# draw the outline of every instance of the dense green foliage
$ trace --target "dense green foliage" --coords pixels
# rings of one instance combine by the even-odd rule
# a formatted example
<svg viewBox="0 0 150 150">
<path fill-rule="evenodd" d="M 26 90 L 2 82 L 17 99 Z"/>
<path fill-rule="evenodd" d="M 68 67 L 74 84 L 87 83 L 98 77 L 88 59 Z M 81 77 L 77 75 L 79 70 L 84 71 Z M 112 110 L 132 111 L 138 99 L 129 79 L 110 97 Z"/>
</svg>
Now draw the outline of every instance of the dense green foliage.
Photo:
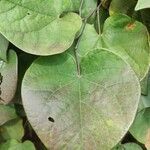
<svg viewBox="0 0 150 150">
<path fill-rule="evenodd" d="M 0 119 L 0 150 L 85 150 L 150 150 L 150 76 L 149 72 L 150 64 L 150 41 L 149 37 L 150 25 L 150 0 L 44 0 L 0 0 L 0 110 L 1 114 Z"/>
</svg>

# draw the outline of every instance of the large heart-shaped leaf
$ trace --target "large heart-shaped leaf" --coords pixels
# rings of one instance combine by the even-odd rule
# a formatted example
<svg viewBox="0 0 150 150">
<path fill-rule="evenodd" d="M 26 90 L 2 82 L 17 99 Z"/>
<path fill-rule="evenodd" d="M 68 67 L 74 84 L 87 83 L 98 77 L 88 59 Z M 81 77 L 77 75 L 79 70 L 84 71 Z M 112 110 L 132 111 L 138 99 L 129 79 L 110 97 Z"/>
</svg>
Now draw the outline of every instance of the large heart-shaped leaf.
<svg viewBox="0 0 150 150">
<path fill-rule="evenodd" d="M 150 8 L 150 1 L 148 0 L 138 0 L 137 5 L 136 4 L 135 10 L 138 10 L 146 8 Z"/>
<path fill-rule="evenodd" d="M 49 57 L 42 57 L 36 60 L 27 71 L 23 80 L 22 91 L 23 104 L 29 120 L 34 129 L 46 146 L 50 149 L 61 149 L 65 148 L 74 150 L 79 149 L 84 149 L 88 150 L 93 149 L 100 149 L 108 150 L 118 143 L 118 142 L 124 135 L 127 131 L 133 120 L 136 112 L 140 95 L 140 88 L 138 80 L 135 74 L 132 70 L 129 65 L 124 62 L 120 57 L 112 53 L 102 49 L 97 49 L 88 53 L 83 57 L 81 58 L 80 63 L 81 73 L 77 71 L 77 65 L 73 56 L 67 53 L 60 55 Z"/>
<path fill-rule="evenodd" d="M 144 144 L 145 144 L 146 148 L 149 150 L 150 150 L 150 108 L 146 108 L 141 111 L 139 112 L 138 113 L 132 126 L 131 127 L 130 131 L 133 136 L 140 142 Z"/>
<path fill-rule="evenodd" d="M 25 141 L 24 143 L 20 143 L 16 140 L 14 139 L 12 139 L 4 143 L 0 144 L 0 150 L 35 150 L 34 144 L 30 141 Z"/>
<path fill-rule="evenodd" d="M 0 34 L 0 59 L 4 60 L 2 61 L 7 61 L 7 56 L 6 58 L 7 54 L 6 54 L 9 42 L 8 41 L 4 36 Z"/>
<path fill-rule="evenodd" d="M 0 121 L 0 126 L 7 122 L 7 121 L 17 118 L 17 115 L 15 110 L 14 105 L 4 105 L 0 104 L 0 114 L 1 112 Z"/>
<path fill-rule="evenodd" d="M 60 53 L 64 51 L 70 47 L 74 40 L 76 34 L 79 30 L 82 24 L 80 16 L 75 13 L 70 12 L 66 13 L 64 12 L 72 11 L 76 11 L 78 7 L 79 1 L 69 0 L 45 0 L 47 1 L 39 0 L 0 0 L 0 32 L 10 41 L 18 47 L 26 52 L 38 55 L 50 55 Z"/>
<path fill-rule="evenodd" d="M 146 75 L 147 71 L 148 72 L 150 60 L 150 50 L 148 40 L 148 34 L 147 30 L 145 26 L 139 22 L 135 21 L 127 16 L 125 15 L 113 15 L 107 19 L 104 25 L 103 31 L 101 35 L 98 34 L 92 25 L 86 25 L 85 29 L 80 41 L 78 49 L 79 53 L 83 56 L 85 54 L 90 50 L 92 50 L 95 48 L 102 47 L 107 48 L 111 51 L 116 53 L 130 64 L 133 69 L 136 73 L 140 80 L 141 79 Z"/>
<path fill-rule="evenodd" d="M 12 99 L 13 98 L 16 91 L 17 83 L 17 72 L 18 68 L 17 64 L 18 66 L 17 56 L 15 52 L 11 50 L 10 49 L 8 56 L 8 60 L 7 62 L 1 61 L 0 62 L 0 70 L 1 80 L 0 91 L 1 91 L 0 95 L 0 99 L 1 103 L 9 103 Z"/>
</svg>

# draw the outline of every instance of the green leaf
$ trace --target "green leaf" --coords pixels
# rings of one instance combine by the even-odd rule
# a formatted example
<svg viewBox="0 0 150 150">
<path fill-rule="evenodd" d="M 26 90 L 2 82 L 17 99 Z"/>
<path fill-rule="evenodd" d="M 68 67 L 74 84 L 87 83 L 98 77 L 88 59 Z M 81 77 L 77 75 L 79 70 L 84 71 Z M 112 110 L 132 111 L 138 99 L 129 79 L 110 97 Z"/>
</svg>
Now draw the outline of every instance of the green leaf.
<svg viewBox="0 0 150 150">
<path fill-rule="evenodd" d="M 13 119 L 15 120 L 11 120 L 3 125 L 3 126 L 0 127 L 0 138 L 4 141 L 12 139 L 17 139 L 15 140 L 21 141 L 22 138 L 24 134 L 23 121 L 20 119 Z"/>
<path fill-rule="evenodd" d="M 142 96 L 144 95 L 141 96 L 138 110 L 139 111 L 146 108 L 150 107 L 150 94 L 149 92 L 148 96 Z"/>
<path fill-rule="evenodd" d="M 25 141 L 24 143 L 20 143 L 16 140 L 14 139 L 12 139 L 2 144 L 0 144 L 0 150 L 35 150 L 34 144 L 33 143 L 29 141 Z"/>
<path fill-rule="evenodd" d="M 84 31 L 81 37 L 81 39 L 79 43 L 77 52 L 79 57 L 84 57 L 89 51 L 93 51 L 93 49 L 100 48 L 102 47 L 101 36 L 100 34 L 99 36 L 94 27 L 94 25 L 86 24 Z"/>
<path fill-rule="evenodd" d="M 138 144 L 132 143 L 125 143 L 127 144 L 123 144 L 118 146 L 112 149 L 115 150 L 142 150 L 142 149 Z"/>
<path fill-rule="evenodd" d="M 7 54 L 6 54 L 9 42 L 8 41 L 4 36 L 0 34 L 0 59 L 4 60 L 2 61 L 7 61 L 7 57 L 6 59 Z"/>
<path fill-rule="evenodd" d="M 124 144 L 123 147 L 124 149 L 122 150 L 142 150 L 142 149 L 138 144 L 132 143 L 126 143 L 128 144 Z"/>
<path fill-rule="evenodd" d="M 119 13 L 130 15 L 132 15 L 132 14 L 134 11 L 135 6 L 137 1 L 135 0 L 122 0 L 124 1 L 120 0 L 112 0 L 110 5 L 109 10 L 110 15 L 116 14 Z"/>
<path fill-rule="evenodd" d="M 137 4 L 135 8 L 136 11 L 141 9 L 150 8 L 150 1 L 148 0 L 138 0 Z"/>
<path fill-rule="evenodd" d="M 0 70 L 1 80 L 0 91 L 1 91 L 0 95 L 0 99 L 1 103 L 9 103 L 12 99 L 13 98 L 16 91 L 17 83 L 17 77 L 18 63 L 17 56 L 15 52 L 16 51 L 10 50 L 8 56 L 8 60 L 7 62 L 1 61 L 0 62 Z"/>
<path fill-rule="evenodd" d="M 148 41 L 148 33 L 146 28 L 143 24 L 132 19 L 124 15 L 115 15 L 112 17 L 108 18 L 106 22 L 105 23 L 103 33 L 103 39 L 106 47 L 111 49 L 112 51 L 117 53 L 118 54 L 124 59 L 132 66 L 134 70 L 137 74 L 140 79 L 142 79 L 147 73 L 149 69 L 150 59 L 150 49 Z"/>
<path fill-rule="evenodd" d="M 95 9 L 96 11 L 97 4 L 97 0 L 91 0 L 93 1 L 89 0 L 83 0 L 83 3 L 81 9 L 81 14 L 82 18 L 87 18 Z M 93 22 L 94 22 L 96 14 L 94 13 L 89 19 L 88 17 L 88 22 L 92 23 Z"/>
<path fill-rule="evenodd" d="M 7 39 L 18 47 L 26 52 L 38 55 L 50 55 L 64 52 L 66 50 L 71 46 L 74 40 L 76 34 L 80 29 L 82 22 L 81 17 L 75 13 L 67 11 L 75 11 L 79 1 L 75 2 L 68 0 L 45 0 L 47 1 L 39 0 L 29 0 L 31 1 L 26 0 L 22 2 L 22 0 L 0 0 L 0 31 Z"/>
<path fill-rule="evenodd" d="M 138 110 L 139 111 L 148 107 L 150 107 L 150 76 L 148 79 L 147 95 L 144 96 L 144 95 L 141 96 Z"/>
<path fill-rule="evenodd" d="M 127 64 L 118 56 L 106 50 L 101 49 L 97 49 L 86 54 L 80 61 L 81 73 L 77 72 L 77 65 L 73 56 L 67 53 L 50 57 L 42 57 L 36 60 L 27 71 L 23 80 L 22 87 L 22 92 L 23 104 L 28 118 L 32 126 L 45 145 L 50 149 L 64 149 L 66 148 L 74 150 L 79 149 L 99 149 L 108 150 L 118 143 L 128 130 L 135 116 L 140 96 L 140 86 L 137 77 L 128 64 Z"/>
<path fill-rule="evenodd" d="M 130 129 L 131 134 L 140 142 L 144 144 L 145 144 L 146 148 L 149 150 L 150 150 L 150 108 L 146 108 L 141 111 L 139 112 L 138 113 L 133 124 Z"/>
<path fill-rule="evenodd" d="M 140 83 L 141 87 L 141 94 L 145 96 L 149 95 L 148 94 L 148 83 L 149 73 L 146 73 L 148 74 L 144 77 L 146 78 L 143 78 L 143 81 L 142 79 Z"/>
<path fill-rule="evenodd" d="M 11 120 L 18 117 L 17 116 L 14 106 L 15 105 L 1 105 L 0 103 L 0 114 L 1 112 L 0 121 L 0 126 L 7 122 L 7 121 Z"/>
<path fill-rule="evenodd" d="M 93 26 L 87 24 L 82 37 L 80 41 L 78 51 L 79 55 L 83 55 L 87 53 L 90 50 L 101 47 L 106 48 L 107 48 L 111 51 L 117 54 L 130 64 L 133 69 L 136 73 L 140 80 L 142 80 L 146 75 L 149 69 L 150 59 L 150 49 L 148 41 L 148 33 L 146 27 L 141 23 L 136 21 L 129 17 L 125 15 L 114 15 L 110 17 L 105 21 L 105 22 L 102 34 L 100 35 L 96 32 Z"/>
</svg>

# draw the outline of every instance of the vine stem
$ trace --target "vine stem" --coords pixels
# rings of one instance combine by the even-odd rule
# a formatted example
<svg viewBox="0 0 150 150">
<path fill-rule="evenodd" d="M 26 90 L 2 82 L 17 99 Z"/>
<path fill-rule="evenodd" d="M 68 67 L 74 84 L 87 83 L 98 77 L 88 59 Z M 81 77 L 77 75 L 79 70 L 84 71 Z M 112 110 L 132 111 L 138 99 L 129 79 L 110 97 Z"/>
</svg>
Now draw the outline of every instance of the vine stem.
<svg viewBox="0 0 150 150">
<path fill-rule="evenodd" d="M 83 4 L 83 0 L 81 0 L 81 2 L 79 10 L 79 14 L 82 18 L 82 10 Z"/>
<path fill-rule="evenodd" d="M 97 10 L 97 19 L 98 29 L 98 33 L 100 36 L 101 32 L 101 28 L 100 19 L 100 14 L 99 9 L 100 11 L 100 5 L 98 6 L 99 8 Z"/>
<path fill-rule="evenodd" d="M 102 3 L 102 1 L 97 7 L 97 8 L 90 13 L 87 17 L 83 19 L 84 22 L 82 26 L 79 34 L 77 43 L 75 47 L 74 53 L 76 61 L 77 67 L 78 76 L 81 76 L 81 70 L 80 63 L 77 52 L 79 45 L 79 44 L 81 40 L 81 38 L 87 23 L 87 21 L 95 12 L 99 12 L 100 7 Z M 83 0 L 81 0 L 81 3 L 79 11 L 80 17 L 81 15 L 81 11 L 83 3 Z M 100 32 L 100 20 L 99 22 L 99 34 Z"/>
</svg>

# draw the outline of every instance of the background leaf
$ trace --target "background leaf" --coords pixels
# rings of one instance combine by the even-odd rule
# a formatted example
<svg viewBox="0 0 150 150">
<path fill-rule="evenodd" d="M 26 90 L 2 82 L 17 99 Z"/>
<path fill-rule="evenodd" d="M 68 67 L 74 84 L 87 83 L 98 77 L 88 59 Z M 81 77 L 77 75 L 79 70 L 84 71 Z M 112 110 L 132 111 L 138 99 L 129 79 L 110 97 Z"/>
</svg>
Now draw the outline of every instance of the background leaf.
<svg viewBox="0 0 150 150">
<path fill-rule="evenodd" d="M 142 149 L 138 144 L 132 143 L 125 143 L 127 144 L 123 144 L 118 146 L 111 150 L 142 150 Z"/>
<path fill-rule="evenodd" d="M 147 90 L 146 88 L 147 93 L 146 91 L 147 95 L 141 95 L 139 106 L 138 111 L 139 111 L 146 108 L 150 107 L 150 77 L 146 77 L 147 79 Z"/>
<path fill-rule="evenodd" d="M 1 141 L 6 141 L 12 139 L 16 139 L 17 141 L 21 141 L 22 138 L 24 134 L 23 122 L 22 119 L 13 119 L 15 120 L 11 120 L 4 124 L 4 125 L 0 127 L 0 135 Z"/>
<path fill-rule="evenodd" d="M 28 141 L 23 142 L 25 143 L 20 143 L 16 140 L 14 139 L 12 139 L 0 145 L 0 150 L 35 150 L 35 148 L 32 142 Z"/>
<path fill-rule="evenodd" d="M 81 75 L 79 75 L 76 69 L 76 62 L 72 55 L 65 53 L 66 54 L 49 57 L 42 57 L 36 60 L 27 71 L 23 80 L 22 91 L 23 104 L 29 120 L 32 126 L 45 145 L 50 149 L 61 149 L 66 147 L 69 149 L 96 149 L 100 147 L 103 149 L 108 150 L 118 143 L 127 131 L 132 122 L 136 112 L 140 95 L 140 88 L 138 80 L 131 68 L 119 57 L 103 49 L 98 49 L 88 53 L 80 60 L 81 71 Z"/>
<path fill-rule="evenodd" d="M 76 2 L 78 5 L 78 1 L 74 2 L 69 0 L 54 0 L 56 1 L 49 0 L 45 1 L 41 0 L 32 0 L 28 1 L 16 0 L 0 0 L 0 31 L 7 39 L 18 47 L 26 52 L 33 54 L 40 55 L 50 55 L 59 53 L 63 52 L 69 48 L 73 42 L 76 34 L 80 29 L 82 22 L 80 16 L 75 13 L 69 11 L 76 11 Z"/>
<path fill-rule="evenodd" d="M 112 0 L 110 4 L 109 10 L 109 14 L 111 15 L 119 13 L 130 15 L 132 15 L 134 11 L 134 8 L 136 4 L 137 0 L 122 0 L 124 1 L 120 0 Z"/>
<path fill-rule="evenodd" d="M 7 56 L 6 58 L 7 54 L 7 50 L 9 43 L 9 42 L 4 36 L 0 34 L 0 59 L 4 60 L 2 61 L 7 61 Z"/>
<path fill-rule="evenodd" d="M 93 1 L 89 0 L 83 0 L 83 3 L 81 9 L 81 14 L 82 18 L 86 18 L 92 13 L 93 13 L 94 10 L 96 10 L 97 4 L 97 0 L 91 0 Z M 94 22 L 96 14 L 94 13 L 89 19 L 88 17 L 88 22 L 92 22 L 90 23 Z"/>
<path fill-rule="evenodd" d="M 142 110 L 139 112 L 138 113 L 133 124 L 130 129 L 131 134 L 140 142 L 144 144 L 145 144 L 146 148 L 149 150 L 150 150 L 150 107 L 148 108 L 146 108 Z"/>
<path fill-rule="evenodd" d="M 111 51 L 117 54 L 123 59 L 128 62 L 136 73 L 140 80 L 144 78 L 148 72 L 149 68 L 150 60 L 150 49 L 148 39 L 148 32 L 145 26 L 141 23 L 136 21 L 129 17 L 125 15 L 114 15 L 110 17 L 109 17 L 105 22 L 103 30 L 101 35 L 98 34 L 94 28 L 94 26 L 87 24 L 81 38 L 78 48 L 78 55 L 82 56 L 86 55 L 87 52 L 96 48 L 108 48 L 110 52 Z"/>
<path fill-rule="evenodd" d="M 146 8 L 150 8 L 150 1 L 148 0 L 138 0 L 137 4 L 135 8 L 135 10 L 145 9 Z"/>
<path fill-rule="evenodd" d="M 149 73 L 146 74 L 148 75 L 144 76 L 146 77 L 142 79 L 140 83 L 141 85 L 141 94 L 145 96 L 149 95 L 148 94 L 148 86 L 149 78 L 148 80 L 149 76 Z"/>
<path fill-rule="evenodd" d="M 77 53 L 79 57 L 83 57 L 90 51 L 92 51 L 97 48 L 101 48 L 102 47 L 101 36 L 102 35 L 99 35 L 96 31 L 94 27 L 94 25 L 86 24 L 84 31 L 81 37 L 81 39 L 78 46 Z"/>
<path fill-rule="evenodd" d="M 1 114 L 0 119 L 0 126 L 7 122 L 8 121 L 13 119 L 18 117 L 17 116 L 14 105 L 4 105 L 0 104 L 0 110 Z"/>
<path fill-rule="evenodd" d="M 0 99 L 1 103 L 9 103 L 13 98 L 15 94 L 17 86 L 18 70 L 18 63 L 17 56 L 15 52 L 16 51 L 10 50 L 8 56 L 8 60 L 7 62 L 1 61 L 0 62 L 0 68 L 1 80 L 0 91 L 1 91 L 0 95 Z"/>
<path fill-rule="evenodd" d="M 129 17 L 125 15 L 112 15 L 114 16 L 108 18 L 105 23 L 103 31 L 103 37 L 104 45 L 109 49 L 116 53 L 129 63 L 133 69 L 137 74 L 139 78 L 140 79 L 141 79 L 146 76 L 147 73 L 149 69 L 150 59 L 150 51 L 148 33 L 146 27 L 141 23 L 136 21 Z"/>
</svg>

